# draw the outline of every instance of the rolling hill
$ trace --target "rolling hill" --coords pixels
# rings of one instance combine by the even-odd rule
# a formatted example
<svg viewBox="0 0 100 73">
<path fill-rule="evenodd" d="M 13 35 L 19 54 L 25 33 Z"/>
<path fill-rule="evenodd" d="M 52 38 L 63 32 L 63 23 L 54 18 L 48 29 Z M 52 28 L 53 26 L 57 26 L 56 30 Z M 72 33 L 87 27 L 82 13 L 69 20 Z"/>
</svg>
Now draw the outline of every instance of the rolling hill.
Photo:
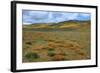
<svg viewBox="0 0 100 73">
<path fill-rule="evenodd" d="M 40 23 L 36 24 L 24 25 L 23 23 L 23 28 L 36 29 L 41 28 L 42 29 L 43 28 L 54 29 L 67 28 L 75 29 L 85 27 L 90 26 L 90 21 L 84 21 L 72 20 L 68 20 L 70 21 L 66 21 L 55 23 Z"/>
</svg>

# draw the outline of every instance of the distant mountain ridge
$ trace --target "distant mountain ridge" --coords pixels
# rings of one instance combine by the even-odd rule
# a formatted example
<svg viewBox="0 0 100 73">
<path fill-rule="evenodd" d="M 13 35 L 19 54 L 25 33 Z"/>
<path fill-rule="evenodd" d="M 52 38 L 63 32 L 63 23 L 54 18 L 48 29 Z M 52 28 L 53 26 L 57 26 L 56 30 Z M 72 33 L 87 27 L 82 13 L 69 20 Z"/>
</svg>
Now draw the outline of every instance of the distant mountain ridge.
<svg viewBox="0 0 100 73">
<path fill-rule="evenodd" d="M 91 24 L 90 21 L 91 20 L 86 21 L 72 20 L 68 20 L 70 21 L 66 21 L 55 23 L 39 23 L 27 25 L 23 25 L 23 28 L 78 28 L 82 26 L 87 26 Z"/>
</svg>

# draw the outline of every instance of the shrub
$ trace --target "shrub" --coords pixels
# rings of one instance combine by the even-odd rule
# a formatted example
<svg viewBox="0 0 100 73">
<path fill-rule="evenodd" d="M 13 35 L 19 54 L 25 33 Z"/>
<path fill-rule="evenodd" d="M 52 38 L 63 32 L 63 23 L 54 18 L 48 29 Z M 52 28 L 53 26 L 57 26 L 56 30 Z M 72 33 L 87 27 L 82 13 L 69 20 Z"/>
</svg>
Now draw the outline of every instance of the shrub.
<svg viewBox="0 0 100 73">
<path fill-rule="evenodd" d="M 26 44 L 31 45 L 33 44 L 30 42 L 26 42 Z"/>
<path fill-rule="evenodd" d="M 53 48 L 49 48 L 48 51 L 55 51 L 55 49 Z"/>
<path fill-rule="evenodd" d="M 29 59 L 27 60 L 31 61 L 40 57 L 37 53 L 31 52 L 29 53 L 28 53 L 25 55 L 26 59 Z"/>
<path fill-rule="evenodd" d="M 52 52 L 48 52 L 48 56 L 52 56 L 51 57 L 56 55 L 56 53 Z"/>
<path fill-rule="evenodd" d="M 53 48 L 49 48 L 48 51 L 48 56 L 52 56 L 51 57 L 55 55 L 56 53 L 55 54 L 55 49 Z"/>
</svg>

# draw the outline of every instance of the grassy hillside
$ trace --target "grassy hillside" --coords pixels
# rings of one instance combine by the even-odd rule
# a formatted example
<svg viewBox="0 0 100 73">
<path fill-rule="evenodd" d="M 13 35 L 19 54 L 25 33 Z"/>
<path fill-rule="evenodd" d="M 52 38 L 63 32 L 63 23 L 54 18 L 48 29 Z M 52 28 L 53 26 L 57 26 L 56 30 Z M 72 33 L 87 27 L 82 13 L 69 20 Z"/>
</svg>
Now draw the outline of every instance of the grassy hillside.
<svg viewBox="0 0 100 73">
<path fill-rule="evenodd" d="M 79 28 L 84 25 L 87 25 L 87 27 L 90 23 L 90 21 L 75 21 L 69 20 L 71 21 L 67 21 L 56 23 L 49 23 L 35 24 L 27 25 L 23 25 L 23 28 L 28 28 L 26 29 L 30 28 L 28 29 L 39 28 L 53 28 L 51 29 L 55 28 L 53 29 L 62 28 L 74 28 L 72 29 L 77 28 Z"/>
<path fill-rule="evenodd" d="M 23 52 L 22 59 L 23 57 L 22 61 L 25 63 L 30 62 L 37 62 L 54 61 L 61 61 L 78 60 L 84 60 L 91 59 L 91 49 L 90 44 L 91 46 L 91 40 L 90 21 L 64 21 L 66 22 L 53 23 L 43 24 L 45 23 L 37 24 L 27 25 L 23 25 Z M 65 30 L 62 30 L 63 29 Z"/>
</svg>

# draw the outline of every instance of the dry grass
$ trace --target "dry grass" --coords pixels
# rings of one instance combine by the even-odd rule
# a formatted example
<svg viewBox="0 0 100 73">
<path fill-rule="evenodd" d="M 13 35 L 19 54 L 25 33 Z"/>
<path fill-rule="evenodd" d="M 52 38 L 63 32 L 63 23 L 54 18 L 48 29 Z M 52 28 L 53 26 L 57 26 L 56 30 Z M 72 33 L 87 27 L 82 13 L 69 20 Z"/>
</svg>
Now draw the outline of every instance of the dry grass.
<svg viewBox="0 0 100 73">
<path fill-rule="evenodd" d="M 90 29 L 88 28 L 84 28 L 86 29 L 82 29 L 71 31 L 73 30 L 67 31 L 68 30 L 64 31 L 38 31 L 30 30 L 32 31 L 28 30 L 30 31 L 23 30 L 23 62 L 37 62 L 50 61 L 57 61 L 72 60 L 81 60 L 90 59 Z M 29 52 L 37 53 L 39 56 L 40 57 L 32 61 L 30 61 L 30 58 L 28 61 L 28 58 L 26 58 L 27 53 L 31 53 Z"/>
</svg>

